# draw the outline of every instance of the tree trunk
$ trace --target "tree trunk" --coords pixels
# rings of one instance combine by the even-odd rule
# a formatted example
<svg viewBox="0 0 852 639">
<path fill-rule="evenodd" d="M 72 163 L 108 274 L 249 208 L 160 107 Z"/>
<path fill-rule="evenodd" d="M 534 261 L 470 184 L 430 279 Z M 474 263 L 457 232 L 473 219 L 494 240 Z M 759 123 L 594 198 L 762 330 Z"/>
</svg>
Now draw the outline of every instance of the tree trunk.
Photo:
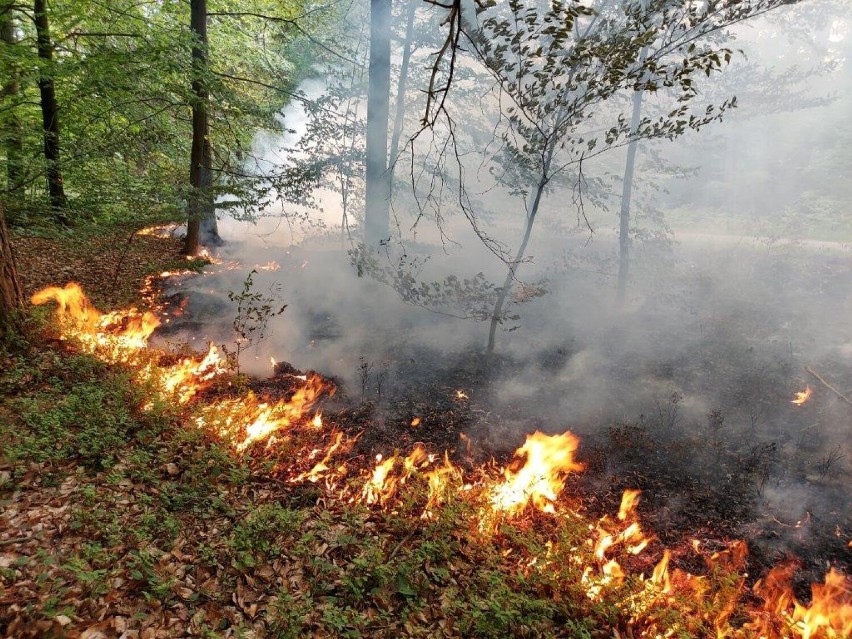
<svg viewBox="0 0 852 639">
<path fill-rule="evenodd" d="M 560 109 L 554 120 L 554 128 L 546 142 L 540 176 L 528 213 L 523 238 L 515 257 L 511 263 L 503 285 L 499 292 L 491 318 L 486 352 L 489 356 L 495 350 L 497 327 L 501 321 L 501 317 L 504 305 L 511 289 L 518 269 L 526 254 L 526 250 L 545 189 L 551 178 L 550 169 L 556 149 L 559 122 L 564 115 L 564 109 Z"/>
<path fill-rule="evenodd" d="M 390 79 L 390 52 L 391 0 L 371 0 L 370 29 L 370 44 L 367 119 L 366 158 L 365 241 L 370 250 L 389 236 L 390 218 L 389 200 L 390 193 L 387 164 Z"/>
<path fill-rule="evenodd" d="M 620 216 L 619 239 L 619 262 L 617 288 L 617 299 L 619 304 L 623 304 L 625 300 L 629 269 L 630 229 L 630 210 L 635 162 L 639 142 L 634 138 L 628 146 L 627 158 L 623 180 L 623 189 Z M 631 126 L 631 134 L 635 135 L 640 122 L 643 96 L 643 91 L 634 91 L 633 100 L 633 108 Z"/>
<path fill-rule="evenodd" d="M 49 200 L 57 222 L 67 224 L 68 218 L 64 211 L 67 204 L 60 164 L 60 147 L 59 108 L 56 100 L 52 64 L 53 52 L 50 37 L 46 0 L 34 0 L 34 21 L 36 30 L 38 57 L 43 61 L 39 82 L 44 138 L 44 153 L 46 165 Z"/>
<path fill-rule="evenodd" d="M 19 323 L 19 312 L 22 307 L 23 297 L 22 291 L 17 277 L 17 273 L 9 235 L 2 206 L 0 204 L 0 335 L 18 332 L 20 328 Z"/>
<path fill-rule="evenodd" d="M 15 101 L 20 91 L 19 78 L 19 70 L 15 64 L 10 70 L 10 78 L 1 91 L 4 98 L 8 98 L 13 103 L 9 105 L 2 132 L 7 160 L 7 182 L 6 191 L 11 192 L 16 189 L 21 179 L 22 167 L 22 152 L 23 148 L 20 123 L 17 117 Z M 10 8 L 1 18 L 0 35 L 5 46 L 13 46 L 17 44 L 17 32 L 13 13 Z"/>
<path fill-rule="evenodd" d="M 208 117 L 209 93 L 206 86 L 208 41 L 207 34 L 207 0 L 190 0 L 191 30 L 195 38 L 192 50 L 192 91 L 194 95 L 192 106 L 192 122 L 193 132 L 190 163 L 190 190 L 187 220 L 187 231 L 184 250 L 187 255 L 196 255 L 202 244 L 217 244 L 222 243 L 218 233 L 212 190 L 212 157 L 209 139 L 209 121 Z"/>
<path fill-rule="evenodd" d="M 641 118 L 643 90 L 638 90 L 633 93 L 633 106 L 630 132 L 633 138 L 629 145 L 623 181 L 623 188 L 619 230 L 619 263 L 617 283 L 617 301 L 619 305 L 623 305 L 626 295 L 630 261 L 629 255 L 630 245 L 630 209 L 636 156 L 638 149 L 638 141 L 636 137 Z M 649 46 L 644 46 L 640 51 L 638 60 L 640 65 L 645 65 L 649 52 Z M 641 0 L 643 10 L 647 10 L 647 0 Z"/>
<path fill-rule="evenodd" d="M 394 123 L 389 154 L 388 179 L 389 189 L 393 188 L 393 178 L 399 151 L 399 145 L 403 128 L 405 109 L 405 97 L 411 57 L 415 14 L 421 0 L 409 0 L 405 37 L 403 45 L 403 52 L 397 89 Z"/>
<path fill-rule="evenodd" d="M 491 354 L 495 349 L 497 327 L 501 321 L 501 317 L 504 305 L 510 291 L 518 269 L 525 256 L 531 233 L 548 179 L 544 176 L 537 186 L 527 218 L 522 242 L 514 259 L 510 264 L 508 272 L 503 285 L 499 292 L 491 318 L 486 353 Z"/>
</svg>

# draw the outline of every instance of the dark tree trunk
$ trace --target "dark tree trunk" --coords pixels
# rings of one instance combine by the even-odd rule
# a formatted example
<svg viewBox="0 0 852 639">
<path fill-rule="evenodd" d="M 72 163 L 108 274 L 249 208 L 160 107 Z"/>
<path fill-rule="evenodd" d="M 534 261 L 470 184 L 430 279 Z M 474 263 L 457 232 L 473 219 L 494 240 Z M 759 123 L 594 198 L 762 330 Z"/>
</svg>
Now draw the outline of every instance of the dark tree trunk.
<svg viewBox="0 0 852 639">
<path fill-rule="evenodd" d="M 218 233 L 212 190 L 212 156 L 209 138 L 209 121 L 208 117 L 209 93 L 206 86 L 208 41 L 207 34 L 207 0 L 190 0 L 191 29 L 195 38 L 192 50 L 192 60 L 193 70 L 192 89 L 194 96 L 192 107 L 192 117 L 193 133 L 191 153 L 190 180 L 190 189 L 185 253 L 189 255 L 197 254 L 202 244 L 219 244 L 221 240 Z"/>
<path fill-rule="evenodd" d="M 630 228 L 630 211 L 635 162 L 639 142 L 634 138 L 628 146 L 627 158 L 623 180 L 623 189 L 620 216 L 619 239 L 619 261 L 617 291 L 617 297 L 619 304 L 623 304 L 626 296 L 626 291 L 629 272 Z M 631 133 L 635 136 L 640 121 L 643 95 L 643 91 L 635 91 L 633 95 L 633 108 L 631 126 Z"/>
<path fill-rule="evenodd" d="M 3 97 L 9 99 L 13 104 L 9 105 L 2 133 L 7 159 L 7 192 L 11 192 L 16 189 L 20 182 L 22 170 L 22 143 L 21 128 L 14 103 L 20 91 L 19 78 L 19 69 L 14 65 L 10 70 L 10 76 L 2 91 Z M 17 37 L 15 20 L 11 8 L 0 19 L 0 35 L 5 46 L 13 46 L 17 44 Z"/>
<path fill-rule="evenodd" d="M 404 123 L 405 107 L 405 97 L 411 57 L 415 14 L 421 0 L 409 0 L 405 39 L 403 45 L 403 52 L 397 89 L 394 123 L 391 140 L 389 156 L 388 177 L 389 188 L 392 188 L 393 177 L 399 152 L 399 146 Z"/>
<path fill-rule="evenodd" d="M 60 164 L 60 147 L 59 108 L 57 103 L 51 65 L 53 54 L 49 28 L 46 0 L 34 0 L 34 21 L 36 29 L 38 57 L 42 60 L 43 67 L 39 82 L 44 138 L 44 153 L 46 165 L 49 200 L 56 220 L 61 223 L 67 223 L 68 219 L 64 210 L 67 204 Z"/>
<path fill-rule="evenodd" d="M 387 165 L 389 110 L 391 0 L 371 0 L 370 30 L 369 89 L 367 112 L 365 224 L 365 242 L 370 250 L 389 237 L 390 215 L 389 203 L 390 193 Z"/>
<path fill-rule="evenodd" d="M 22 291 L 19 283 L 9 235 L 2 206 L 0 204 L 0 335 L 18 332 L 20 328 L 19 323 L 19 312 L 22 307 L 23 297 Z"/>
</svg>

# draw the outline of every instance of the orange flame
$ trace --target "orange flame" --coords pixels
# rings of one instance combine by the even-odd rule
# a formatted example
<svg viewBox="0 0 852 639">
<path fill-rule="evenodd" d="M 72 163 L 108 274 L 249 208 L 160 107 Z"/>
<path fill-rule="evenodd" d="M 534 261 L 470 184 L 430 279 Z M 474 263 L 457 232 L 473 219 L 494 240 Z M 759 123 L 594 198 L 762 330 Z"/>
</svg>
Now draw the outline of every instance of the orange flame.
<svg viewBox="0 0 852 639">
<path fill-rule="evenodd" d="M 332 388 L 319 375 L 308 375 L 305 380 L 305 385 L 298 389 L 288 401 L 281 401 L 271 406 L 261 404 L 253 420 L 244 426 L 244 438 L 236 445 L 237 451 L 243 451 L 250 445 L 256 442 L 264 440 L 277 431 L 288 428 L 295 423 L 303 419 L 317 401 L 322 393 Z"/>
<path fill-rule="evenodd" d="M 641 494 L 641 490 L 631 489 L 626 489 L 623 493 L 618 515 L 618 519 L 622 521 L 635 514 L 636 508 Z"/>
<path fill-rule="evenodd" d="M 427 453 L 421 444 L 417 444 L 408 456 L 401 459 L 396 454 L 384 460 L 381 454 L 376 456 L 376 465 L 362 491 L 361 498 L 365 503 L 384 505 L 396 494 L 398 487 L 406 483 L 409 478 L 423 470 L 423 468 L 435 461 L 435 456 Z M 400 471 L 397 473 L 393 473 L 399 461 Z"/>
<path fill-rule="evenodd" d="M 809 606 L 803 605 L 795 598 L 791 583 L 797 565 L 792 562 L 785 562 L 775 567 L 762 579 L 755 584 L 753 592 L 763 599 L 763 604 L 759 610 L 752 611 L 752 620 L 745 627 L 769 639 L 779 639 L 786 636 L 785 630 L 802 639 L 821 637 L 832 639 L 852 636 L 852 582 L 846 576 L 832 568 L 826 575 L 825 582 L 812 584 L 812 600 Z"/>
<path fill-rule="evenodd" d="M 427 519 L 432 518 L 434 509 L 443 502 L 451 486 L 461 484 L 462 474 L 461 470 L 453 465 L 449 459 L 449 452 L 445 450 L 443 464 L 427 472 L 426 475 L 428 482 L 428 492 L 427 503 L 423 513 L 422 517 Z"/>
<path fill-rule="evenodd" d="M 384 503 L 395 489 L 396 481 L 390 474 L 397 460 L 395 455 L 383 461 L 382 454 L 376 456 L 376 465 L 370 479 L 365 485 L 362 491 L 362 499 L 368 504 Z"/>
<path fill-rule="evenodd" d="M 127 361 L 133 354 L 146 347 L 149 337 L 160 324 L 160 320 L 151 312 L 139 312 L 136 308 L 104 314 L 94 308 L 78 283 L 70 282 L 64 288 L 48 287 L 39 291 L 32 296 L 31 300 L 34 305 L 40 305 L 54 300 L 57 304 L 56 315 L 65 338 L 76 337 L 88 352 L 100 351 L 111 361 Z"/>
<path fill-rule="evenodd" d="M 160 369 L 163 389 L 168 394 L 176 393 L 179 403 L 186 403 L 201 390 L 210 380 L 226 371 L 225 361 L 221 356 L 215 345 L 211 342 L 208 352 L 204 358 L 198 361 L 192 358 L 186 358 L 177 364 Z"/>
<path fill-rule="evenodd" d="M 813 391 L 809 385 L 806 385 L 805 390 L 801 391 L 795 393 L 795 398 L 790 403 L 795 405 L 800 406 L 809 400 L 811 396 Z"/>
<path fill-rule="evenodd" d="M 504 481 L 492 489 L 490 496 L 491 507 L 494 512 L 503 512 L 510 516 L 520 514 L 531 504 L 539 510 L 551 513 L 555 512 L 554 503 L 564 488 L 565 476 L 569 473 L 583 470 L 583 465 L 573 460 L 574 454 L 579 445 L 579 439 L 569 432 L 559 435 L 549 436 L 537 431 L 527 437 L 525 444 L 515 452 L 515 462 L 504 470 Z M 521 466 L 513 471 L 512 466 Z M 521 458 L 525 458 L 521 464 Z"/>
<path fill-rule="evenodd" d="M 300 474 L 289 481 L 295 483 L 306 480 L 313 483 L 317 482 L 332 470 L 329 464 L 332 457 L 342 448 L 348 449 L 354 441 L 345 442 L 343 432 L 336 432 L 332 442 L 325 451 L 324 457 L 307 472 Z M 320 448 L 320 450 L 313 451 L 317 453 L 322 452 Z"/>
<path fill-rule="evenodd" d="M 746 544 L 738 541 L 708 559 L 709 571 L 731 577 L 724 592 L 711 585 L 711 580 L 671 568 L 672 551 L 664 550 L 650 577 L 638 576 L 642 586 L 625 607 L 635 624 L 646 624 L 636 637 L 671 636 L 675 629 L 660 628 L 664 619 L 653 611 L 681 600 L 694 607 L 695 616 L 713 627 L 718 638 L 756 636 L 767 639 L 839 639 L 852 636 L 852 581 L 834 568 L 828 571 L 823 583 L 812 584 L 811 604 L 805 605 L 796 599 L 791 584 L 796 565 L 788 562 L 777 566 L 753 587 L 760 604 L 750 607 L 744 603 Z M 32 297 L 33 304 L 57 303 L 56 313 L 64 338 L 76 338 L 84 349 L 108 361 L 135 362 L 140 375 L 159 382 L 161 390 L 186 404 L 227 368 L 224 360 L 212 343 L 205 356 L 188 357 L 173 365 L 158 367 L 145 359 L 144 364 L 132 357 L 147 347 L 148 339 L 160 322 L 154 314 L 131 309 L 103 314 L 95 308 L 75 282 L 65 286 L 44 288 Z M 260 402 L 253 394 L 203 405 L 195 423 L 215 429 L 232 442 L 239 453 L 264 440 L 268 444 L 295 426 L 302 435 L 322 432 L 322 415 L 312 412 L 322 393 L 335 391 L 333 386 L 317 375 L 290 376 L 302 383 L 288 401 Z M 490 513 L 517 516 L 531 506 L 541 511 L 553 513 L 568 474 L 584 467 L 573 459 L 580 442 L 571 432 L 549 437 L 537 431 L 530 435 L 497 481 L 483 486 Z M 433 518 L 439 505 L 454 491 L 461 494 L 472 489 L 445 451 L 441 466 L 434 465 L 438 458 L 419 444 L 406 456 L 376 457 L 376 465 L 366 477 L 360 497 L 365 503 L 386 506 L 410 477 L 418 475 L 426 481 L 428 494 L 422 518 Z M 640 490 L 625 490 L 616 519 L 604 517 L 597 524 L 583 547 L 589 562 L 581 577 L 588 596 L 595 600 L 605 587 L 631 583 L 617 555 L 642 553 L 653 539 L 642 532 L 637 513 Z M 331 460 L 353 444 L 340 432 L 331 432 L 323 444 L 313 449 L 304 460 L 314 464 L 309 471 L 294 476 L 289 482 L 326 480 L 326 487 L 345 472 L 345 465 L 332 469 Z M 809 385 L 791 403 L 801 406 L 813 395 Z M 525 560 L 527 568 L 545 569 L 548 559 Z M 716 613 L 709 619 L 703 604 L 712 597 Z M 745 615 L 734 614 L 738 606 L 745 607 Z M 457 391 L 457 399 L 468 399 L 464 391 Z M 700 552 L 699 541 L 693 540 L 693 550 Z M 417 427 L 421 417 L 413 418 L 411 425 Z M 461 435 L 469 450 L 471 440 Z M 750 621 L 736 628 L 744 617 Z"/>
</svg>

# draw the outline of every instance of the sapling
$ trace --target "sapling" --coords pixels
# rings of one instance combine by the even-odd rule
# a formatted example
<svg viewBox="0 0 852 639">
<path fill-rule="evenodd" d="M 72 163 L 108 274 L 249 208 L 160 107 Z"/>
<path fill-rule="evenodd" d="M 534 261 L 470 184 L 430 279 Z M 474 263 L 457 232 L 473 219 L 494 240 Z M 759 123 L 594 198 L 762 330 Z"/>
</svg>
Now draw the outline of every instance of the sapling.
<svg viewBox="0 0 852 639">
<path fill-rule="evenodd" d="M 233 358 L 235 370 L 239 373 L 240 359 L 241 353 L 265 339 L 269 319 L 282 314 L 288 305 L 284 304 L 277 311 L 275 305 L 275 298 L 254 290 L 253 276 L 257 274 L 257 269 L 252 269 L 243 282 L 243 288 L 241 292 L 229 291 L 227 295 L 231 302 L 236 302 L 237 306 L 232 325 L 237 336 L 235 340 L 236 350 Z M 223 350 L 227 353 L 227 349 L 223 345 Z"/>
</svg>

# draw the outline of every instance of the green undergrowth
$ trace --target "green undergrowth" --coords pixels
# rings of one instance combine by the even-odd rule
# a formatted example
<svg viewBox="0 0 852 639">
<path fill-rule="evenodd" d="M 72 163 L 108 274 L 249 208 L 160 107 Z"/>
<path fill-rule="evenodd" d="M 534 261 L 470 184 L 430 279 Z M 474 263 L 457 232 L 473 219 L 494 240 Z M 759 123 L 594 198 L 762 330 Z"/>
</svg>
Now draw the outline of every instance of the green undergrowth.
<svg viewBox="0 0 852 639">
<path fill-rule="evenodd" d="M 316 485 L 288 483 L 252 470 L 227 444 L 189 425 L 193 408 L 179 408 L 169 401 L 149 402 L 154 390 L 131 383 L 130 371 L 68 350 L 65 344 L 30 344 L 1 352 L 0 398 L 0 504 L 26 516 L 1 521 L 4 527 L 27 525 L 28 529 L 0 531 L 3 536 L 22 539 L 22 550 L 0 570 L 0 599 L 23 604 L 0 612 L 0 635 L 65 637 L 107 621 L 129 629 L 160 623 L 169 636 L 338 637 L 544 637 L 597 638 L 642 625 L 624 605 L 646 586 L 632 578 L 593 601 L 583 585 L 583 568 L 590 555 L 588 522 L 579 516 L 537 516 L 481 529 L 481 507 L 456 492 L 425 519 L 426 481 L 414 477 L 389 507 L 368 507 L 355 500 L 361 480 L 354 475 L 347 491 L 328 491 Z M 705 611 L 686 601 L 659 609 L 656 623 L 675 630 L 672 636 L 699 637 L 709 632 L 715 606 L 725 606 L 724 590 L 736 587 L 721 578 L 708 586 Z"/>
</svg>

